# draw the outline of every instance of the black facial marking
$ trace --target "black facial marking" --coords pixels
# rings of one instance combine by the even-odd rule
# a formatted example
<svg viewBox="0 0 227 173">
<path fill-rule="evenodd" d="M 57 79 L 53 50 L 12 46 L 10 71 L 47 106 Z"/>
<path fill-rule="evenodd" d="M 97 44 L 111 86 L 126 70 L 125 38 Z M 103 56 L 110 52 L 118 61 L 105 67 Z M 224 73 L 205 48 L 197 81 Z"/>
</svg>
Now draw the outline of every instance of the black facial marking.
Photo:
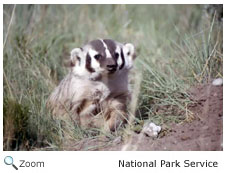
<svg viewBox="0 0 227 173">
<path fill-rule="evenodd" d="M 118 59 L 119 57 L 119 53 L 115 52 L 115 58 Z"/>
<path fill-rule="evenodd" d="M 121 53 L 122 63 L 120 67 L 119 68 L 120 70 L 124 67 L 125 63 L 125 59 L 122 48 L 121 51 Z"/>
<path fill-rule="evenodd" d="M 102 55 L 100 54 L 98 54 L 93 57 L 97 60 L 100 60 L 102 57 Z"/>
<path fill-rule="evenodd" d="M 89 52 L 86 57 L 86 68 L 89 72 L 93 73 L 91 72 L 95 72 L 95 71 L 91 66 L 91 58 L 89 54 Z"/>
</svg>

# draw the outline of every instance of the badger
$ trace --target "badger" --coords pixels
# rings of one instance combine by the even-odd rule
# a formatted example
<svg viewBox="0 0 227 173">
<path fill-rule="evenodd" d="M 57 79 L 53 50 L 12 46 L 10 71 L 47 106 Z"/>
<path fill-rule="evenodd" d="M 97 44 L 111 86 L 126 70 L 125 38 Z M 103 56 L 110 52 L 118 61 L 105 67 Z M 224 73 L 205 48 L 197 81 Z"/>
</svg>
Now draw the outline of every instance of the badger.
<svg viewBox="0 0 227 173">
<path fill-rule="evenodd" d="M 127 111 L 127 103 L 130 97 L 130 92 L 128 86 L 128 73 L 133 66 L 133 62 L 135 58 L 135 53 L 133 44 L 130 43 L 124 44 L 118 42 L 110 39 L 99 39 L 88 42 L 84 47 L 76 48 L 71 51 L 70 63 L 71 65 L 69 74 L 63 79 L 50 96 L 47 102 L 47 106 L 51 110 L 53 115 L 59 116 L 70 115 L 71 118 L 81 126 L 86 127 L 105 128 L 103 129 L 114 131 L 122 124 L 126 123 L 128 118 Z"/>
</svg>

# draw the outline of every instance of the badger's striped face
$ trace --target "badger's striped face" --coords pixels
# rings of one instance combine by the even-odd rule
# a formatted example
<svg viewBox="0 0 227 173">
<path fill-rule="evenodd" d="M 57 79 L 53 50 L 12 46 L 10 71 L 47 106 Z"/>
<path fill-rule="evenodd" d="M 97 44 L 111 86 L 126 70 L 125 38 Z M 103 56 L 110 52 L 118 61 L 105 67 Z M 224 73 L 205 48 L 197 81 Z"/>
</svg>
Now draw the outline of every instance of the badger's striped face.
<svg viewBox="0 0 227 173">
<path fill-rule="evenodd" d="M 86 57 L 86 69 L 90 72 L 107 72 L 108 74 L 112 74 L 116 72 L 117 70 L 122 68 L 124 64 L 124 56 L 123 52 L 122 45 L 114 41 L 109 39 L 103 39 L 105 40 L 98 39 L 100 40 L 95 40 L 91 41 L 88 45 L 84 47 L 87 52 Z"/>
<path fill-rule="evenodd" d="M 105 74 L 109 74 L 111 75 L 118 71 L 119 71 L 125 68 L 129 70 L 132 66 L 132 64 L 134 53 L 134 46 L 131 44 L 125 44 L 125 45 L 117 42 L 110 39 L 98 39 L 90 42 L 82 48 L 78 48 L 74 49 L 71 53 L 71 60 L 75 58 L 76 58 L 76 61 L 74 69 L 77 74 L 94 73 Z"/>
</svg>

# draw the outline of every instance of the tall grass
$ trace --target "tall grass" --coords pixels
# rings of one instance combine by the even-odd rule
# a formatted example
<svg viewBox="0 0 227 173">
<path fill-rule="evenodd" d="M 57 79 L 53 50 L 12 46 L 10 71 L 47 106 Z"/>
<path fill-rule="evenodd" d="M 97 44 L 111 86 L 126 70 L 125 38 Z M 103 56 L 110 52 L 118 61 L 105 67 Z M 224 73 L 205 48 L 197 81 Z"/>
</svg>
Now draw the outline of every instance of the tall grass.
<svg viewBox="0 0 227 173">
<path fill-rule="evenodd" d="M 209 19 L 204 16 L 203 6 L 195 5 L 16 5 L 4 5 L 4 25 L 3 29 L 4 43 L 3 57 L 4 74 L 4 150 L 21 150 L 42 149 L 61 150 L 64 143 L 68 140 L 80 140 L 84 138 L 94 138 L 94 132 L 75 127 L 71 122 L 62 122 L 62 120 L 54 120 L 44 106 L 47 98 L 53 89 L 66 74 L 68 69 L 64 67 L 64 60 L 69 57 L 69 53 L 74 47 L 79 47 L 88 41 L 97 38 L 111 38 L 123 42 L 131 42 L 136 46 L 137 54 L 136 69 L 133 73 L 142 77 L 136 88 L 140 90 L 137 104 L 133 104 L 136 111 L 136 120 L 151 120 L 161 125 L 167 125 L 171 123 L 178 123 L 192 119 L 194 115 L 187 109 L 191 102 L 188 91 L 191 86 L 209 81 L 213 78 L 222 77 L 222 65 L 223 61 L 222 46 L 222 27 L 215 17 Z M 63 127 L 67 124 L 67 130 Z"/>
</svg>

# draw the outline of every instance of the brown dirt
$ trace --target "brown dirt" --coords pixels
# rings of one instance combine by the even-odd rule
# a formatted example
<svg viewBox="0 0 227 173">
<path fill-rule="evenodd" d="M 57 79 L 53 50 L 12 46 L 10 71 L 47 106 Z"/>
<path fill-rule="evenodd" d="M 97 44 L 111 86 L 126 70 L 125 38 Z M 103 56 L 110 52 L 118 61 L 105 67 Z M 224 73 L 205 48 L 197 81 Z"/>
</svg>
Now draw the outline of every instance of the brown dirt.
<svg viewBox="0 0 227 173">
<path fill-rule="evenodd" d="M 195 104 L 191 105 L 189 109 L 193 112 L 193 118 L 191 122 L 185 122 L 180 124 L 176 124 L 172 125 L 170 130 L 169 130 L 166 135 L 163 131 L 158 139 L 153 139 L 142 134 L 138 134 L 134 133 L 130 135 L 130 137 L 122 142 L 120 137 L 116 138 L 113 142 L 104 137 L 101 139 L 85 140 L 81 141 L 73 146 L 65 148 L 67 150 L 151 150 L 149 151 L 155 150 L 164 151 L 162 150 L 188 151 L 192 150 L 207 151 L 214 151 L 223 150 L 223 86 L 214 86 L 210 84 L 201 85 L 194 87 L 190 90 L 192 100 L 195 101 Z"/>
</svg>

